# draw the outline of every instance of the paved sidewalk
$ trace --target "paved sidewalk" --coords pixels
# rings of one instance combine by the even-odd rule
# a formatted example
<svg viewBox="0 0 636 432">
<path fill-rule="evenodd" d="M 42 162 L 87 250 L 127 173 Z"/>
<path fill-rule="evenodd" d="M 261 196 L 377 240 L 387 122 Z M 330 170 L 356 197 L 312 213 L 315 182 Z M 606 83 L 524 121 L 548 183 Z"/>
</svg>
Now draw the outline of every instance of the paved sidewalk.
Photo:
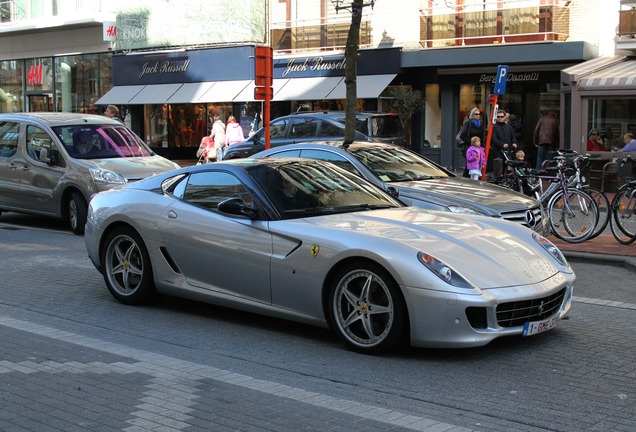
<svg viewBox="0 0 636 432">
<path fill-rule="evenodd" d="M 621 265 L 636 272 L 636 241 L 630 245 L 623 245 L 617 242 L 611 234 L 601 234 L 597 238 L 579 243 L 572 244 L 559 239 L 552 235 L 549 238 L 564 254 L 568 259 L 589 260 L 611 264 Z"/>
</svg>

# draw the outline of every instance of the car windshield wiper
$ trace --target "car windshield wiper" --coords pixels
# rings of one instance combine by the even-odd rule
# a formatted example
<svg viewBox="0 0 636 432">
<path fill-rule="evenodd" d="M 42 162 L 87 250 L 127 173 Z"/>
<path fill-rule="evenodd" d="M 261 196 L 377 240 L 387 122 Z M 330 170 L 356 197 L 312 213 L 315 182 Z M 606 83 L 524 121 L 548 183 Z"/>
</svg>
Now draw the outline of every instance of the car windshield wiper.
<svg viewBox="0 0 636 432">
<path fill-rule="evenodd" d="M 395 205 L 387 204 L 371 204 L 366 203 L 360 204 L 347 205 L 335 207 L 335 210 L 339 212 L 350 212 L 364 210 L 375 210 L 380 209 L 395 208 Z"/>
</svg>

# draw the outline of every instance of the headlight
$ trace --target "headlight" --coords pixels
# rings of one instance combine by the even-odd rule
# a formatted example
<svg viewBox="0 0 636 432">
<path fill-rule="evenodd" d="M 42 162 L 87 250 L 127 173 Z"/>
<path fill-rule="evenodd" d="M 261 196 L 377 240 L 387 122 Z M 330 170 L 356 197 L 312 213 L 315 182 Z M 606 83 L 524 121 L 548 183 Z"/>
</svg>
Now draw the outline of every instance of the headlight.
<svg viewBox="0 0 636 432">
<path fill-rule="evenodd" d="M 125 184 L 126 180 L 120 175 L 112 171 L 96 168 L 91 168 L 90 173 L 93 179 L 96 184 Z"/>
<path fill-rule="evenodd" d="M 466 207 L 456 206 L 448 206 L 447 209 L 451 212 L 461 214 L 478 215 L 483 214 L 472 209 Z"/>
<path fill-rule="evenodd" d="M 567 267 L 568 265 L 567 261 L 564 256 L 561 252 L 554 244 L 544 237 L 537 234 L 538 233 L 533 233 L 532 236 L 534 240 L 552 256 L 555 258 L 558 263 L 562 265 Z"/>
<path fill-rule="evenodd" d="M 455 287 L 473 289 L 474 287 L 453 269 L 449 266 L 430 255 L 420 252 L 419 251 L 418 258 L 421 263 L 437 276 L 445 282 Z"/>
</svg>

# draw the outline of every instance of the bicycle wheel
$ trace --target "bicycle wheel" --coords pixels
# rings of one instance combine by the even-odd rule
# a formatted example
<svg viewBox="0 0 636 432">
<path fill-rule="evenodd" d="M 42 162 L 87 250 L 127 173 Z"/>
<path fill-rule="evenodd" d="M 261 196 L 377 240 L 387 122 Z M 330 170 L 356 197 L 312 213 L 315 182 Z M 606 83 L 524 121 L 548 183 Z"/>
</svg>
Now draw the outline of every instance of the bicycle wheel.
<svg viewBox="0 0 636 432">
<path fill-rule="evenodd" d="M 612 211 L 612 215 L 609 223 L 612 234 L 617 241 L 622 244 L 627 245 L 631 244 L 636 240 L 636 236 L 629 236 L 624 233 L 617 225 L 616 220 L 615 213 L 616 212 Z M 611 208 L 614 210 L 614 207 Z"/>
<path fill-rule="evenodd" d="M 618 191 L 612 202 L 612 209 L 614 221 L 619 229 L 628 237 L 632 237 L 636 236 L 636 188 L 628 187 Z"/>
<path fill-rule="evenodd" d="M 591 236 L 598 221 L 598 207 L 594 199 L 584 192 L 577 190 L 569 190 L 567 196 L 563 191 L 559 191 L 553 195 L 548 203 L 547 207 L 550 220 L 550 226 L 554 235 L 563 240 L 570 243 L 578 243 L 586 240 Z"/>
<path fill-rule="evenodd" d="M 605 194 L 599 189 L 588 186 L 583 186 L 583 191 L 589 194 L 593 198 L 596 203 L 598 207 L 599 217 L 597 225 L 596 225 L 592 234 L 588 239 L 593 239 L 602 233 L 606 228 L 610 218 L 611 214 L 611 205 L 609 200 Z"/>
</svg>

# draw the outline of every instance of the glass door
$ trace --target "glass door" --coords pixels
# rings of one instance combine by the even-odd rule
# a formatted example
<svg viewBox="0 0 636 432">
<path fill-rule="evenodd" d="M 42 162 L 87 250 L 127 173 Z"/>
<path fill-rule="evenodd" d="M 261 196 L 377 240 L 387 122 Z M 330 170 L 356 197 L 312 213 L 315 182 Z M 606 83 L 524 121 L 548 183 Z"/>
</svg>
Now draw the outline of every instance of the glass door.
<svg viewBox="0 0 636 432">
<path fill-rule="evenodd" d="M 53 112 L 53 103 L 52 96 L 48 94 L 35 94 L 33 95 L 28 95 L 28 103 L 27 112 Z"/>
</svg>

